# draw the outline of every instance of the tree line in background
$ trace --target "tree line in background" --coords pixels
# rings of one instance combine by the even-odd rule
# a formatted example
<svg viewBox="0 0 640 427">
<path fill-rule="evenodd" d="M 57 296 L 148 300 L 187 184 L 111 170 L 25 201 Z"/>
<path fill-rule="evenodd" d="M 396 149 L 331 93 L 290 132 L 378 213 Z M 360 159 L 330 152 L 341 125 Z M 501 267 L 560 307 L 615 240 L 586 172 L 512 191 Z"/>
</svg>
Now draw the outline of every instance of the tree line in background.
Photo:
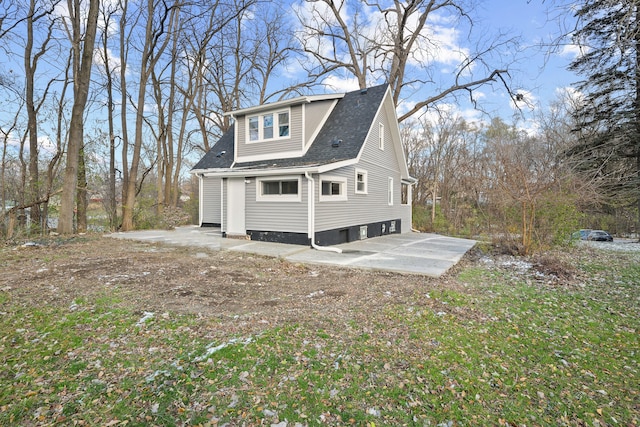
<svg viewBox="0 0 640 427">
<path fill-rule="evenodd" d="M 322 90 L 338 79 L 352 79 L 362 88 L 377 82 L 388 82 L 398 108 L 410 171 L 418 180 L 414 191 L 415 227 L 464 235 L 488 234 L 510 241 L 522 253 L 562 239 L 575 227 L 603 227 L 615 232 L 637 232 L 639 211 L 640 149 L 638 142 L 640 114 L 637 6 L 631 0 L 588 2 L 576 13 L 579 30 L 571 33 L 575 43 L 588 48 L 571 66 L 585 75 L 580 96 L 561 100 L 537 117 L 539 132 L 526 133 L 496 117 L 486 125 L 467 123 L 444 107 L 463 97 L 476 105 L 478 89 L 489 86 L 504 91 L 514 103 L 523 100 L 514 88 L 507 52 L 519 52 L 519 38 L 497 33 L 475 46 L 457 52 L 454 70 L 446 79 L 438 76 L 436 17 L 447 16 L 447 25 L 474 31 L 473 2 L 444 0 L 374 1 L 298 0 L 286 12 L 280 3 L 254 0 L 179 1 L 79 0 L 22 0 L 0 5 L 0 48 L 9 60 L 0 69 L 0 90 L 5 100 L 0 107 L 0 137 L 2 141 L 0 228 L 7 238 L 16 232 L 45 233 L 54 217 L 58 233 L 86 232 L 91 199 L 100 203 L 106 229 L 125 230 L 180 221 L 181 194 L 191 195 L 190 209 L 196 212 L 197 185 L 184 176 L 191 163 L 205 153 L 231 124 L 224 112 Z M 430 95 L 416 98 L 424 86 Z"/>
</svg>

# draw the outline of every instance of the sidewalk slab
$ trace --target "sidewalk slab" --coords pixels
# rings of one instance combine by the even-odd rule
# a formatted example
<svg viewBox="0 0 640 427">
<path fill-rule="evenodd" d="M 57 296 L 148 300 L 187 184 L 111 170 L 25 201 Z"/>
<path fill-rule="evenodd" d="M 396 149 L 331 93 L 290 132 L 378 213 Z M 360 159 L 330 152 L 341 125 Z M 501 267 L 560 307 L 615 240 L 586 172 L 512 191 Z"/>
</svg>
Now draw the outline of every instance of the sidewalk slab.
<svg viewBox="0 0 640 427">
<path fill-rule="evenodd" d="M 448 237 L 429 233 L 416 233 L 392 234 L 338 245 L 334 246 L 341 249 L 342 253 L 318 250 L 305 246 L 255 241 L 240 239 L 223 238 L 218 229 L 188 226 L 169 230 L 150 230 L 113 233 L 104 236 L 108 237 L 215 250 L 227 250 L 281 258 L 294 262 L 310 264 L 325 264 L 348 267 L 417 274 L 439 277 L 460 260 L 468 250 L 477 243 L 473 240 Z"/>
</svg>

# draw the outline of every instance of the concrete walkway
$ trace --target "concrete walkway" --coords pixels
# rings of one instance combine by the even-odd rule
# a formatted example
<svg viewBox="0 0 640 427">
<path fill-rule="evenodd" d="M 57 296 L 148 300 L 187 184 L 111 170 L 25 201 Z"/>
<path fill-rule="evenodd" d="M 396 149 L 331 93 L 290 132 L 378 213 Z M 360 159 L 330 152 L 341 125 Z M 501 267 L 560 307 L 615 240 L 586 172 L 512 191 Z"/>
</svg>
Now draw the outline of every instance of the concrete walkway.
<svg viewBox="0 0 640 427">
<path fill-rule="evenodd" d="M 108 234 L 106 237 L 160 243 L 172 245 L 206 248 L 212 250 L 230 250 L 282 258 L 292 262 L 315 264 L 329 264 L 349 267 L 418 274 L 439 277 L 459 261 L 466 252 L 475 245 L 476 241 L 449 237 L 428 233 L 417 233 L 395 234 L 378 237 L 337 245 L 343 252 L 339 253 L 316 250 L 306 246 L 222 238 L 219 229 L 188 226 L 169 231 L 161 230 L 150 230 Z"/>
</svg>

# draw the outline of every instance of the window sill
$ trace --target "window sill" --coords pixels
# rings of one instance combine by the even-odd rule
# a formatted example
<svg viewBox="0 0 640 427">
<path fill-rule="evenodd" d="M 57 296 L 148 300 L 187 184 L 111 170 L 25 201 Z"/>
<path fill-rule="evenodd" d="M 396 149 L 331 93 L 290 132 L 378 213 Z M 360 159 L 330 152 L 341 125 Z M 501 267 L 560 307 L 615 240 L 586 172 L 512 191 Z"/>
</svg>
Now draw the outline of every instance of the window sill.
<svg viewBox="0 0 640 427">
<path fill-rule="evenodd" d="M 321 196 L 323 195 L 319 196 L 319 202 L 341 202 L 346 201 L 348 200 L 346 196 Z"/>
</svg>

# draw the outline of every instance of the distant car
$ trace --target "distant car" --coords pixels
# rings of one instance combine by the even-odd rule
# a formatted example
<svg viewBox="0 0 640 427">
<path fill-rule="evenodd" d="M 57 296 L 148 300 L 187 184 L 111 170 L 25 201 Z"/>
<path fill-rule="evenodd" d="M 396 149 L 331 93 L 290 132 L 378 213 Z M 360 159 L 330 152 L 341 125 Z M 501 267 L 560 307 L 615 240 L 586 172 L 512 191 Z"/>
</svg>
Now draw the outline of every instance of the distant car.
<svg viewBox="0 0 640 427">
<path fill-rule="evenodd" d="M 589 234 L 592 230 L 590 229 L 580 229 L 580 230 L 573 233 L 572 234 L 572 239 L 588 240 L 587 239 L 587 238 Z"/>
<path fill-rule="evenodd" d="M 593 230 L 587 235 L 587 240 L 594 241 L 603 241 L 612 242 L 613 238 L 610 234 L 605 231 L 601 230 Z"/>
</svg>

